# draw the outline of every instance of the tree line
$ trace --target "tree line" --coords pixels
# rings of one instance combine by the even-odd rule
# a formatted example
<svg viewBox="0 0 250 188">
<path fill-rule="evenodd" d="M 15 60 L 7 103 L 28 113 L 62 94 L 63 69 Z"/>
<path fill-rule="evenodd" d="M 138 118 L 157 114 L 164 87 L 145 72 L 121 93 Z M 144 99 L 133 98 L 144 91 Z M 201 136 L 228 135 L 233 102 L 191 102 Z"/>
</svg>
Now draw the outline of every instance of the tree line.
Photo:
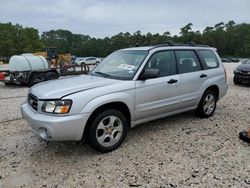
<svg viewBox="0 0 250 188">
<path fill-rule="evenodd" d="M 228 23 L 221 22 L 212 26 L 208 26 L 202 31 L 196 31 L 192 30 L 193 24 L 189 23 L 180 29 L 180 34 L 172 36 L 168 30 L 162 34 L 157 33 L 155 34 L 150 33 L 142 34 L 140 30 L 133 33 L 125 32 L 121 32 L 111 37 L 99 38 L 91 37 L 88 35 L 78 34 L 74 34 L 70 31 L 61 29 L 46 31 L 39 35 L 39 31 L 37 29 L 29 27 L 24 27 L 20 24 L 4 23 L 0 23 L 0 58 L 8 58 L 14 54 L 29 53 L 43 51 L 46 46 L 53 46 L 57 48 L 60 53 L 70 53 L 77 56 L 92 56 L 105 57 L 110 53 L 118 49 L 136 46 L 144 46 L 160 44 L 168 42 L 183 43 L 193 42 L 197 44 L 206 44 L 216 48 L 221 56 L 250 57 L 250 24 L 245 23 L 237 24 L 233 21 L 229 21 Z"/>
</svg>

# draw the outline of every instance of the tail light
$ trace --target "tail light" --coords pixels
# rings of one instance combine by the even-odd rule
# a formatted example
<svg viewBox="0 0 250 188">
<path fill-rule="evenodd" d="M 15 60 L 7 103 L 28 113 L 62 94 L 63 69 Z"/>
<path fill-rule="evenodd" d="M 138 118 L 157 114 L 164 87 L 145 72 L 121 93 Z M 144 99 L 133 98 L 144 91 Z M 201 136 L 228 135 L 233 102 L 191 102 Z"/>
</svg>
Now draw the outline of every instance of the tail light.
<svg viewBox="0 0 250 188">
<path fill-rule="evenodd" d="M 0 74 L 0 81 L 4 81 L 5 76 L 1 71 Z"/>
</svg>

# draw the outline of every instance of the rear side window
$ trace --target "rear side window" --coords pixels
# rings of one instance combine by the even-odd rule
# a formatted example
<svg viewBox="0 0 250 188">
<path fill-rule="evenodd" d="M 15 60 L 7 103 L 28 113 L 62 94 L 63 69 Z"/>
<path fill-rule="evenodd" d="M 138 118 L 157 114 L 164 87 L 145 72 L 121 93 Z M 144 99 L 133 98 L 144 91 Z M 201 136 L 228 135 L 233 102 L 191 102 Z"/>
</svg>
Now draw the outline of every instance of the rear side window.
<svg viewBox="0 0 250 188">
<path fill-rule="evenodd" d="M 217 68 L 219 65 L 218 59 L 217 58 L 213 51 L 209 50 L 198 50 L 200 56 L 203 61 L 207 67 L 209 69 L 213 68 Z"/>
<path fill-rule="evenodd" d="M 177 49 L 176 54 L 177 61 L 179 72 L 180 74 L 185 73 L 193 72 L 202 70 L 201 69 L 201 66 L 199 61 L 194 51 L 190 50 L 188 50 L 178 51 Z"/>
</svg>

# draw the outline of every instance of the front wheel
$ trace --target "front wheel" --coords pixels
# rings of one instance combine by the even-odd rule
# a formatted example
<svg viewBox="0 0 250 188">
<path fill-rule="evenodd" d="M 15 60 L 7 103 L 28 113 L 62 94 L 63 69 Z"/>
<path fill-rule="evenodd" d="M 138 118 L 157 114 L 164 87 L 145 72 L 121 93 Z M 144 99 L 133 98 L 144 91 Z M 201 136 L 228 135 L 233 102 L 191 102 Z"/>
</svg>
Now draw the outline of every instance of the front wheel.
<svg viewBox="0 0 250 188">
<path fill-rule="evenodd" d="M 196 108 L 196 112 L 198 116 L 203 118 L 207 118 L 213 115 L 214 112 L 216 108 L 217 101 L 217 97 L 215 93 L 211 90 L 207 90 L 203 95 L 197 109 Z"/>
<path fill-rule="evenodd" d="M 128 125 L 128 123 L 126 118 L 123 113 L 117 110 L 110 109 L 102 112 L 98 115 L 95 118 L 91 126 L 88 131 L 87 135 L 87 139 L 90 145 L 95 149 L 100 152 L 105 153 L 114 150 L 120 146 L 124 140 L 126 136 Z"/>
</svg>

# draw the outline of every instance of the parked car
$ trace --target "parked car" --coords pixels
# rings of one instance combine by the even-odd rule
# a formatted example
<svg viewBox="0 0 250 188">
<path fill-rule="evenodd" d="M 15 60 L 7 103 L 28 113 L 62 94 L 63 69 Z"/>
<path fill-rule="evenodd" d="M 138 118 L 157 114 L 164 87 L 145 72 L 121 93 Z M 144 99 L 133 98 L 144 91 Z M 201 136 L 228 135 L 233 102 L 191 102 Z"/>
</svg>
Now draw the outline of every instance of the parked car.
<svg viewBox="0 0 250 188">
<path fill-rule="evenodd" d="M 101 59 L 96 57 L 87 57 L 83 58 L 80 58 L 75 60 L 75 61 L 77 65 L 81 65 L 83 63 L 87 65 L 94 64 L 92 65 L 99 64 L 101 61 Z"/>
<path fill-rule="evenodd" d="M 76 59 L 74 61 L 75 64 L 80 65 L 81 65 L 81 64 L 85 59 L 85 57 L 76 57 Z"/>
<path fill-rule="evenodd" d="M 240 59 L 238 58 L 233 58 L 229 57 L 227 58 L 221 58 L 221 61 L 225 63 L 231 63 L 240 62 Z"/>
<path fill-rule="evenodd" d="M 249 59 L 237 67 L 234 71 L 234 80 L 233 78 L 234 84 L 238 85 L 239 84 L 250 84 L 250 59 Z"/>
<path fill-rule="evenodd" d="M 146 122 L 191 110 L 195 110 L 200 117 L 207 118 L 213 115 L 216 108 L 217 101 L 221 99 L 227 92 L 226 73 L 220 58 L 214 48 L 201 46 L 167 44 L 148 47 L 140 47 L 124 49 L 114 52 L 106 58 L 97 66 L 92 71 L 89 75 L 83 75 L 42 83 L 31 88 L 28 95 L 27 100 L 21 107 L 22 114 L 24 118 L 31 126 L 36 134 L 42 138 L 49 141 L 80 140 L 85 137 L 87 141 L 92 147 L 101 152 L 109 152 L 119 147 L 125 138 L 128 128 Z"/>
<path fill-rule="evenodd" d="M 225 63 L 227 63 L 231 62 L 231 59 L 225 58 L 221 58 L 221 61 Z"/>
<path fill-rule="evenodd" d="M 240 61 L 240 59 L 238 58 L 232 58 L 231 61 L 235 63 L 241 62 Z"/>
</svg>

